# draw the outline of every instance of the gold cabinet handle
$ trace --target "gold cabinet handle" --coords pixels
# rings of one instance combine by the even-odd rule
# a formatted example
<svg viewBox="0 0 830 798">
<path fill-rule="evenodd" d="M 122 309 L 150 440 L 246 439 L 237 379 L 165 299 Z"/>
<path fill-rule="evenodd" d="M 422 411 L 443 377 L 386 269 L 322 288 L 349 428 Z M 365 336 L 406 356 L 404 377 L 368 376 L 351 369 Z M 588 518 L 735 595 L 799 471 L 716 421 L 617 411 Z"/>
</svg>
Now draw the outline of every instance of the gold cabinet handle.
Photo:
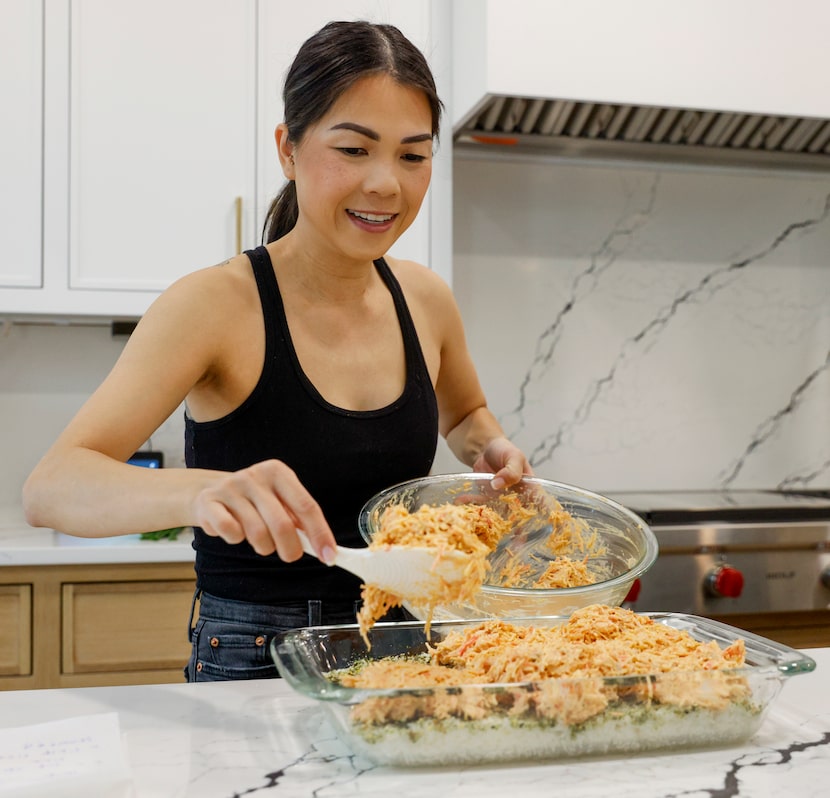
<svg viewBox="0 0 830 798">
<path fill-rule="evenodd" d="M 243 208 L 243 200 L 241 196 L 235 198 L 236 237 L 236 254 L 242 254 L 242 230 Z"/>
</svg>

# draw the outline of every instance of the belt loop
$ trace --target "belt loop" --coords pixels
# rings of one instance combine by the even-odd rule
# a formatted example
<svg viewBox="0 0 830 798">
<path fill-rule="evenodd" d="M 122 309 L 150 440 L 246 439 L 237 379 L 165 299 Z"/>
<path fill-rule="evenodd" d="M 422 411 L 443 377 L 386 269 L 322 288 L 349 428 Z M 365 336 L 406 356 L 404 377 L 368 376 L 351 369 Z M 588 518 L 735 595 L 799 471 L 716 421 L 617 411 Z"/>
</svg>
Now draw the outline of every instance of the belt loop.
<svg viewBox="0 0 830 798">
<path fill-rule="evenodd" d="M 194 592 L 188 624 L 188 641 L 192 643 L 194 629 L 193 624 L 195 609 L 197 600 L 201 597 L 202 590 L 197 587 Z"/>
<path fill-rule="evenodd" d="M 319 626 L 322 622 L 322 600 L 308 600 L 308 626 Z"/>
</svg>

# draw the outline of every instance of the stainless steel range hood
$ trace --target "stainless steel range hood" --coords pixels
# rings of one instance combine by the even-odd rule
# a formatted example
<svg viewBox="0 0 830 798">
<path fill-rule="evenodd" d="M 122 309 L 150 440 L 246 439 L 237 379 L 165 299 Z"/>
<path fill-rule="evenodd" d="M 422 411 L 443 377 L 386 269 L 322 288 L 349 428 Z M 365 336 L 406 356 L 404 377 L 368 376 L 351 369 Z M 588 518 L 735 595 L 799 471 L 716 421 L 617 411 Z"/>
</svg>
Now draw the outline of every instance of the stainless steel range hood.
<svg viewBox="0 0 830 798">
<path fill-rule="evenodd" d="M 660 0 L 629 0 L 625 3 L 609 3 L 605 0 L 453 0 L 453 131 L 456 148 L 480 150 L 495 149 L 572 156 L 741 164 L 830 170 L 830 100 L 822 54 L 830 26 L 830 5 L 822 0 L 791 0 L 786 17 L 773 0 L 700 0 L 682 7 Z"/>
<path fill-rule="evenodd" d="M 815 118 L 552 99 L 497 96 L 487 98 L 481 109 L 470 113 L 454 131 L 456 145 L 473 148 L 511 147 L 526 152 L 542 152 L 561 156 L 692 162 L 795 168 L 830 169 L 830 119 Z"/>
</svg>

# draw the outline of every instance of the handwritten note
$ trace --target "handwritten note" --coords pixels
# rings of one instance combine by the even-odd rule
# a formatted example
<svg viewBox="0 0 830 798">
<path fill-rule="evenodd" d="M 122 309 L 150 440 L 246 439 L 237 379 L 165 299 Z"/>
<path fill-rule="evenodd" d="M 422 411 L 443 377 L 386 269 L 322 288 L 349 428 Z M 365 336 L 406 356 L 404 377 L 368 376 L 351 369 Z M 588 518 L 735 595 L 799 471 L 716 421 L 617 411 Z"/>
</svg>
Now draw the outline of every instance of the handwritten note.
<svg viewBox="0 0 830 798">
<path fill-rule="evenodd" d="M 87 789 L 90 795 L 120 794 L 114 791 L 130 783 L 130 773 L 122 745 L 117 713 L 104 713 L 15 728 L 0 729 L 0 796 L 49 795 L 67 795 Z M 54 791 L 46 790 L 50 785 Z"/>
</svg>

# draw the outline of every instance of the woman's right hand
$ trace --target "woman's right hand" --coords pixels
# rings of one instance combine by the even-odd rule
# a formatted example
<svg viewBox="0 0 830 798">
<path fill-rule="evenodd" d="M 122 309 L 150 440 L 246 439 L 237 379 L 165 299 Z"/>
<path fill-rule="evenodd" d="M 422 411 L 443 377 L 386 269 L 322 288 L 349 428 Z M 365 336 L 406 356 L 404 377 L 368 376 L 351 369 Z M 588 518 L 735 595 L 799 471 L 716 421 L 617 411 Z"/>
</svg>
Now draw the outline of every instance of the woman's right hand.
<svg viewBox="0 0 830 798">
<path fill-rule="evenodd" d="M 335 538 L 318 504 L 308 492 L 291 468 L 281 461 L 272 459 L 258 463 L 247 468 L 219 476 L 196 496 L 193 509 L 196 522 L 208 535 L 219 537 L 232 544 L 247 540 L 257 553 L 264 556 L 276 553 L 284 562 L 293 562 L 302 556 L 303 550 L 296 532 L 297 528 L 303 530 L 317 553 L 320 560 L 327 564 L 333 561 L 335 554 Z"/>
</svg>

